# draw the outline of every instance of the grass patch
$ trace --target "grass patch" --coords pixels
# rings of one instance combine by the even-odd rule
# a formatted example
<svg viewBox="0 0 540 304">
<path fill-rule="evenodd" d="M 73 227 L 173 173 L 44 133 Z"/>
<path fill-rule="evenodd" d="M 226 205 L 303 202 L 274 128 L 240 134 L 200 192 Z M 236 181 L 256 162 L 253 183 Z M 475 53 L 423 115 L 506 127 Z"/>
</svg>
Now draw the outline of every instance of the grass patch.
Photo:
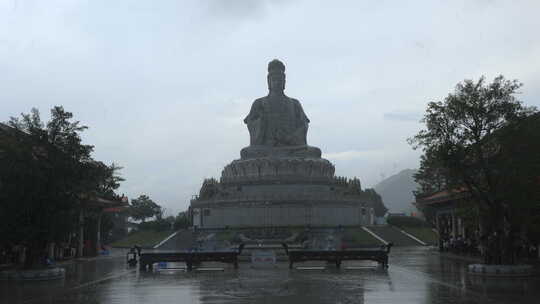
<svg viewBox="0 0 540 304">
<path fill-rule="evenodd" d="M 438 236 L 431 228 L 423 227 L 400 227 L 401 229 L 426 243 L 433 245 L 439 244 L 438 243 L 439 238 Z"/>
<path fill-rule="evenodd" d="M 110 246 L 115 247 L 131 247 L 135 245 L 139 245 L 139 246 L 147 248 L 154 246 L 173 233 L 172 231 L 162 231 L 158 232 L 154 231 L 137 231 L 130 234 L 125 238 L 115 242 L 111 243 Z"/>
<path fill-rule="evenodd" d="M 360 228 L 353 228 L 351 229 L 346 229 L 344 234 L 343 241 L 347 247 L 351 248 L 358 247 L 362 247 L 379 246 L 383 244 L 383 243 L 364 230 Z"/>
<path fill-rule="evenodd" d="M 228 230 L 224 231 L 221 231 L 216 233 L 215 235 L 215 239 L 219 241 L 230 241 L 233 239 L 237 232 L 232 230 Z"/>
</svg>

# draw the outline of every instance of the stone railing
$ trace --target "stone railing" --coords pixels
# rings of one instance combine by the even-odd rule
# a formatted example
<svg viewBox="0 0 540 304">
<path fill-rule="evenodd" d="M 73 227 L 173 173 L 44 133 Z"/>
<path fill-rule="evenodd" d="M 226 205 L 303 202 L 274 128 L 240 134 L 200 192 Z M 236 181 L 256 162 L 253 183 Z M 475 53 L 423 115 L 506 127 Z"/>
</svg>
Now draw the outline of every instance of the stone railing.
<svg viewBox="0 0 540 304">
<path fill-rule="evenodd" d="M 274 179 L 286 177 L 294 177 L 306 179 L 315 178 L 334 178 L 335 167 L 327 160 L 323 159 L 316 159 L 278 158 L 274 159 L 270 158 L 263 158 L 259 159 L 236 160 L 225 167 L 222 173 L 221 182 L 233 181 L 239 179 L 246 180 L 269 179 Z"/>
<path fill-rule="evenodd" d="M 241 193 L 228 195 L 224 197 L 215 197 L 208 199 L 194 199 L 191 201 L 192 205 L 203 204 L 218 204 L 225 203 L 223 204 L 232 203 L 259 203 L 263 204 L 267 203 L 294 202 L 323 202 L 358 203 L 362 202 L 359 197 L 351 196 L 347 196 L 337 193 L 328 194 L 314 193 L 283 193 L 269 194 L 247 195 L 243 194 Z"/>
<path fill-rule="evenodd" d="M 298 183 L 321 184 L 333 184 L 334 180 L 330 177 L 323 176 L 313 177 L 314 176 L 309 177 L 302 175 L 297 174 L 295 175 L 278 176 L 274 175 L 252 176 L 238 176 L 222 177 L 220 180 L 221 183 L 226 185 L 229 184 L 237 184 L 241 185 L 250 184 L 275 184 L 294 184 Z"/>
</svg>

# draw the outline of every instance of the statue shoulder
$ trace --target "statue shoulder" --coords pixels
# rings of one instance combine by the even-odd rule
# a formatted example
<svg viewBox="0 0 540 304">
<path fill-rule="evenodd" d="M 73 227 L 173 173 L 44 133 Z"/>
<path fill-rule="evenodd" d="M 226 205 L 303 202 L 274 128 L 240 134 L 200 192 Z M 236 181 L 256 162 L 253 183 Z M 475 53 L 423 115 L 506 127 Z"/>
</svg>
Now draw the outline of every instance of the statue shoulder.
<svg viewBox="0 0 540 304">
<path fill-rule="evenodd" d="M 266 97 L 260 97 L 262 98 L 258 98 L 253 101 L 252 106 L 255 107 L 262 105 L 266 99 Z"/>
<path fill-rule="evenodd" d="M 289 97 L 289 99 L 294 105 L 299 107 L 302 108 L 300 101 L 298 99 L 292 98 Z"/>
<path fill-rule="evenodd" d="M 252 103 L 250 111 L 246 118 L 244 119 L 244 123 L 248 123 L 248 121 L 253 120 L 259 119 L 264 111 L 264 105 L 263 103 L 265 98 L 264 97 L 256 99 L 256 100 Z"/>
</svg>

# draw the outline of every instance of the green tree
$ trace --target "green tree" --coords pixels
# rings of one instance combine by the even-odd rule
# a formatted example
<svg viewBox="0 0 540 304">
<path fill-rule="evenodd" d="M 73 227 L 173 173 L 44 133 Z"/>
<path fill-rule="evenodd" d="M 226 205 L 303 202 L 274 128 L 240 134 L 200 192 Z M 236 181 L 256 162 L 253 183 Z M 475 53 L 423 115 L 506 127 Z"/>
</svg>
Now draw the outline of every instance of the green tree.
<svg viewBox="0 0 540 304">
<path fill-rule="evenodd" d="M 161 216 L 162 214 L 161 210 L 162 210 L 161 206 L 160 206 L 149 198 L 148 196 L 143 194 L 136 198 L 131 201 L 130 211 L 130 215 L 133 219 L 142 221 L 144 223 L 148 217 L 149 218 L 156 216 Z"/>
<path fill-rule="evenodd" d="M 184 229 L 188 228 L 192 226 L 192 223 L 189 215 L 187 211 L 181 211 L 176 217 L 174 223 L 174 229 L 176 230 L 180 229 Z"/>
<path fill-rule="evenodd" d="M 526 227 L 527 236 L 529 240 L 537 244 L 540 244 L 540 113 L 536 113 L 509 125 L 496 133 L 499 144 L 497 154 L 491 160 L 502 174 L 499 174 L 501 184 L 507 185 L 500 194 L 501 200 L 508 203 L 507 213 L 510 225 L 516 230 L 520 227 Z"/>
<path fill-rule="evenodd" d="M 420 192 L 424 191 L 428 192 L 444 189 L 464 189 L 469 192 L 482 219 L 481 225 L 486 235 L 495 235 L 497 240 L 490 244 L 489 255 L 495 258 L 489 262 L 498 263 L 510 263 L 512 255 L 511 244 L 514 233 L 512 210 L 517 210 L 523 206 L 507 194 L 515 193 L 516 183 L 507 178 L 510 168 L 505 165 L 501 148 L 506 145 L 500 134 L 505 127 L 516 124 L 534 113 L 535 109 L 526 107 L 514 97 L 521 85 L 517 80 L 510 81 L 499 75 L 492 83 L 487 84 L 482 76 L 478 81 L 467 80 L 457 85 L 455 91 L 447 96 L 444 100 L 429 103 L 423 121 L 427 127 L 408 141 L 416 148 L 422 148 L 424 155 L 421 159 L 421 168 L 415 178 L 421 186 Z M 505 155 L 514 159 L 520 155 Z"/>
<path fill-rule="evenodd" d="M 413 176 L 420 188 L 415 191 L 413 191 L 416 196 L 428 195 L 437 192 L 441 191 L 446 189 L 448 182 L 446 177 L 447 173 L 443 165 L 437 158 L 437 157 L 428 151 L 421 156 L 420 160 L 421 166 Z"/>
<path fill-rule="evenodd" d="M 22 114 L 20 118 L 12 118 L 8 123 L 8 127 L 3 127 L 0 131 L 0 200 L 0 236 L 4 241 L 26 245 L 27 249 L 26 268 L 34 267 L 42 256 L 43 250 L 48 242 L 64 240 L 65 236 L 72 231 L 76 223 L 76 214 L 83 197 L 97 193 L 106 188 L 112 191 L 118 186 L 109 183 L 111 179 L 119 181 L 114 172 L 118 169 L 114 166 L 108 167 L 103 164 L 97 165 L 91 156 L 92 146 L 83 144 L 80 135 L 87 127 L 72 119 L 73 115 L 60 107 L 54 107 L 51 111 L 51 119 L 46 126 L 42 123 L 38 110 L 32 109 L 31 114 Z M 103 179 L 106 175 L 109 180 Z"/>
<path fill-rule="evenodd" d="M 372 203 L 373 209 L 374 207 L 374 212 L 377 217 L 381 217 L 385 215 L 388 210 L 385 206 L 381 197 L 375 190 L 376 189 L 368 188 L 361 192 L 361 194 L 362 198 L 367 200 Z"/>
</svg>

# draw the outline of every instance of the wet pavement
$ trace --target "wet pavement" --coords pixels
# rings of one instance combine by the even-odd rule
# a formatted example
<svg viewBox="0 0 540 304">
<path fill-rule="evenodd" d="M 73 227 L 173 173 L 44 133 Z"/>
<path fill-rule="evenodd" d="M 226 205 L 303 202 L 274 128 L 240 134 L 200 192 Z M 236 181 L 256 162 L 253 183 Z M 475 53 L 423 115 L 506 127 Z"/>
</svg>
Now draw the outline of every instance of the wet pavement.
<svg viewBox="0 0 540 304">
<path fill-rule="evenodd" d="M 471 303 L 538 303 L 540 298 L 540 277 L 518 278 L 485 278 L 466 274 L 467 261 L 443 257 L 425 247 L 395 248 L 390 257 L 390 267 L 387 271 L 376 267 L 338 270 L 329 265 L 325 270 L 288 270 L 288 263 L 278 263 L 277 268 L 269 269 L 252 269 L 249 263 L 242 263 L 237 271 L 226 265 L 221 265 L 226 270 L 217 272 L 200 272 L 164 271 L 153 273 L 141 273 L 137 270 L 126 268 L 124 256 L 65 264 L 67 275 L 65 280 L 47 282 L 14 282 L 0 281 L 0 303 L 177 303 L 307 303 Z M 366 266 L 365 262 L 345 263 L 341 266 Z"/>
</svg>

